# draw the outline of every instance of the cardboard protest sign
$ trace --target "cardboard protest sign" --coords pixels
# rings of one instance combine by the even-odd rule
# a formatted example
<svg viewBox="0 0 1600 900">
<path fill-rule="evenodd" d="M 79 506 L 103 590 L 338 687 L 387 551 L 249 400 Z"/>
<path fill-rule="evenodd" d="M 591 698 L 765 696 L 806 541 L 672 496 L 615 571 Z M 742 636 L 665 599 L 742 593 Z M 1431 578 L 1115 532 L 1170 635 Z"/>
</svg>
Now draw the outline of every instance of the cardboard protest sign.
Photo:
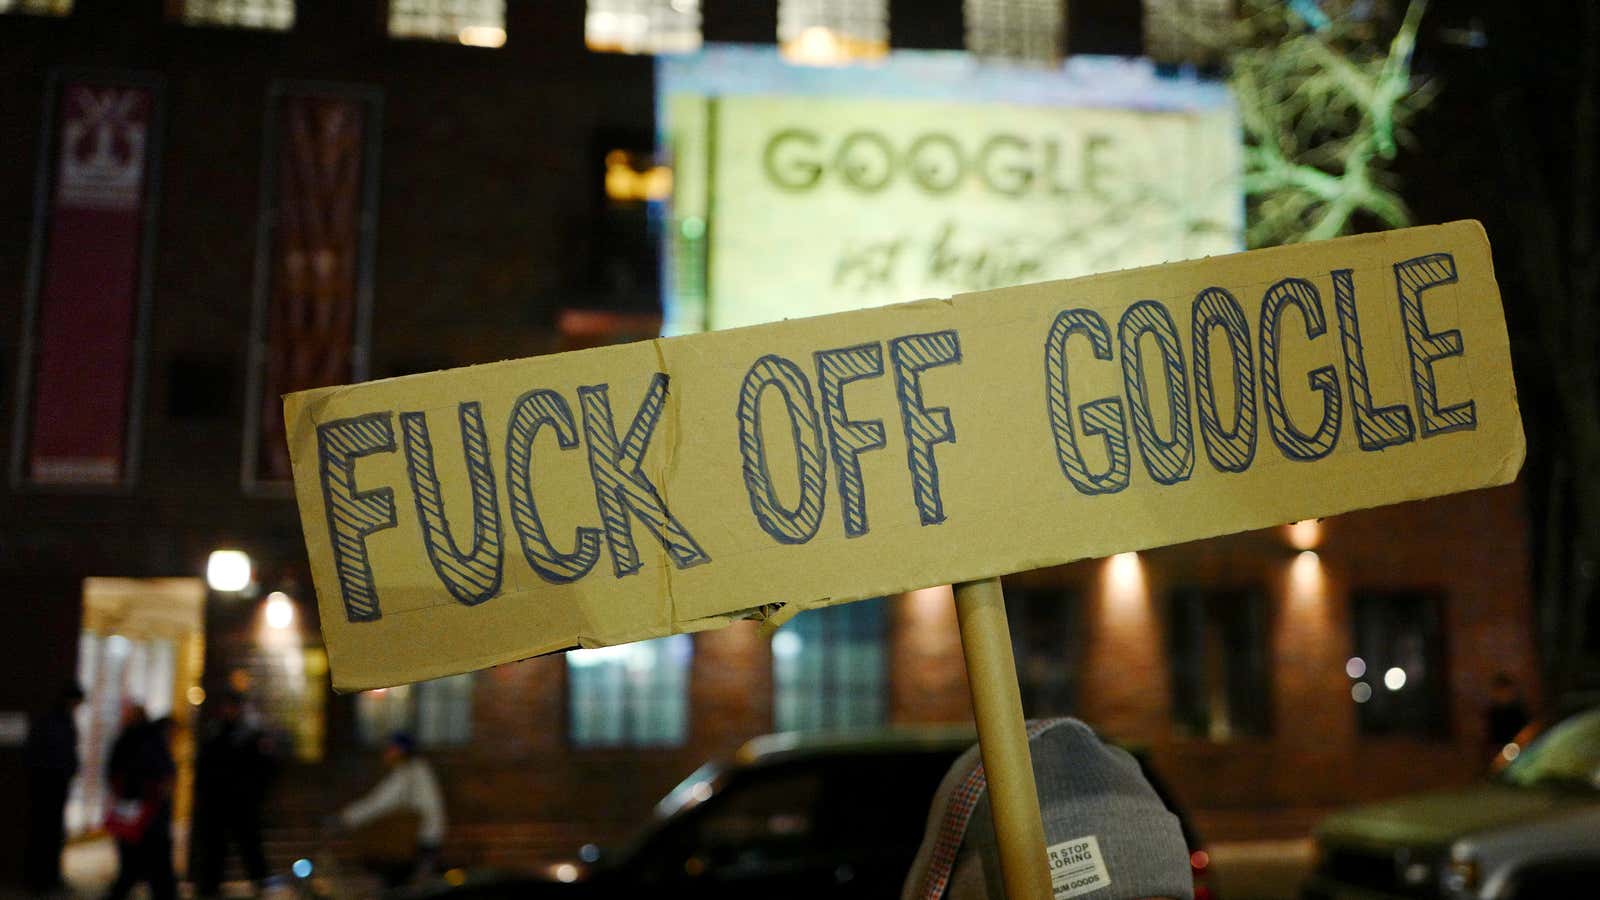
<svg viewBox="0 0 1600 900">
<path fill-rule="evenodd" d="M 304 392 L 285 401 L 295 483 L 337 689 L 354 690 L 432 678 L 573 647 L 606 645 L 721 625 L 774 608 L 815 606 L 989 576 L 1508 482 L 1525 454 L 1505 325 L 1486 238 L 1477 223 L 1459 222 L 896 305 L 834 315 Z"/>
</svg>

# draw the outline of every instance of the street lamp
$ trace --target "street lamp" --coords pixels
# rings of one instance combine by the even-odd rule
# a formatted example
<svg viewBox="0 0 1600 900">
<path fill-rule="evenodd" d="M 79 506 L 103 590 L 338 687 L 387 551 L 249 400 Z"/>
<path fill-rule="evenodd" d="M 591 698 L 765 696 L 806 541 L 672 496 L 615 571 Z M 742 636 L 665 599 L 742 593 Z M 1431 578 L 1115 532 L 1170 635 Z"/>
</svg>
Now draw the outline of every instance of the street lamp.
<svg viewBox="0 0 1600 900">
<path fill-rule="evenodd" d="M 250 557 L 244 551 L 232 549 L 221 549 L 210 552 L 206 569 L 206 580 L 211 589 L 218 592 L 235 593 L 243 590 L 251 584 L 252 564 Z"/>
<path fill-rule="evenodd" d="M 267 596 L 264 606 L 264 618 L 268 627 L 275 630 L 286 630 L 293 624 L 295 616 L 294 602 L 285 593 L 276 591 Z"/>
</svg>

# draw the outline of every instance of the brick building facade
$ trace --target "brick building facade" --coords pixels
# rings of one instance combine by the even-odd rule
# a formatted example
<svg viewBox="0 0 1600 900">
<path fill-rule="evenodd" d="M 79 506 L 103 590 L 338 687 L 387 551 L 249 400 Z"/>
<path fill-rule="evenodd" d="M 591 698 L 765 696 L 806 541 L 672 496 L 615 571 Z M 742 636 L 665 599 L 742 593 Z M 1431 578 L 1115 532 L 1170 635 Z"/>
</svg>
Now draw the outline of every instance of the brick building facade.
<svg viewBox="0 0 1600 900">
<path fill-rule="evenodd" d="M 239 545 L 254 556 L 262 592 L 308 585 L 293 501 L 240 485 L 250 331 L 268 96 L 284 80 L 330 82 L 377 91 L 383 108 L 371 281 L 375 299 L 369 373 L 378 377 L 566 349 L 594 337 L 561 330 L 564 309 L 639 310 L 641 294 L 598 274 L 614 270 L 601 184 L 602 158 L 610 148 L 648 149 L 653 134 L 651 61 L 584 50 L 581 3 L 507 5 L 507 45 L 496 50 L 386 38 L 381 0 L 301 4 L 289 32 L 190 27 L 173 21 L 163 0 L 79 0 L 69 18 L 0 15 L 0 403 L 0 446 L 9 446 L 47 84 L 59 68 L 134 71 L 161 79 L 166 107 L 158 217 L 149 268 L 151 311 L 138 479 L 119 491 L 61 491 L 0 484 L 0 572 L 11 628 L 0 686 L 0 710 L 35 710 L 76 671 L 85 577 L 199 577 L 210 549 Z M 1060 647 L 1055 664 L 1021 662 L 1034 713 L 1074 712 L 1122 740 L 1143 745 L 1211 837 L 1296 834 L 1327 806 L 1466 778 L 1484 763 L 1480 718 L 1492 673 L 1505 670 L 1531 689 L 1535 675 L 1522 495 L 1515 487 L 1340 517 L 1309 541 L 1282 528 L 1008 578 L 1019 649 Z M 571 664 L 556 656 L 480 672 L 470 687 L 470 742 L 431 750 L 447 786 L 456 852 L 468 859 L 508 863 L 570 852 L 586 839 L 612 844 L 645 818 L 655 800 L 694 766 L 776 726 L 773 643 L 745 623 L 692 637 L 683 741 L 667 748 L 577 747 L 571 738 Z M 924 592 L 885 601 L 881 720 L 899 726 L 970 719 L 955 614 L 946 594 Z M 330 805 L 371 783 L 376 755 L 359 737 L 357 702 L 314 681 L 318 762 L 292 763 L 276 787 L 273 816 L 280 835 L 301 839 Z M 1427 615 L 1392 621 L 1413 631 L 1429 673 L 1411 676 L 1434 692 L 1411 731 L 1375 714 L 1390 689 L 1351 668 L 1377 611 L 1395 604 Z M 206 604 L 205 690 L 215 693 L 260 657 L 260 597 L 210 596 Z M 895 27 L 898 46 L 960 46 L 959 2 Z M 730 15 L 707 4 L 706 39 L 770 41 L 776 19 L 770 3 L 754 14 Z M 0 879 L 16 872 L 22 820 L 16 808 L 0 814 Z M 22 763 L 15 747 L 0 747 L 0 795 L 21 797 Z M 187 385 L 209 383 L 215 402 L 194 402 Z M 315 621 L 311 597 L 297 596 L 300 623 Z M 1358 682 L 1380 693 L 1367 706 L 1352 699 Z M 315 651 L 315 628 L 303 624 L 304 650 Z M 1135 51 L 1112 35 L 1100 51 Z M 1248 659 L 1233 660 L 1220 647 L 1246 648 Z"/>
<path fill-rule="evenodd" d="M 1326 519 L 1314 561 L 1293 548 L 1284 528 L 1148 551 L 1136 560 L 1095 560 L 1006 578 L 1029 714 L 1075 713 L 1122 742 L 1144 748 L 1208 837 L 1214 840 L 1297 836 L 1332 807 L 1472 779 L 1496 749 L 1485 746 L 1483 715 L 1493 674 L 1504 671 L 1532 689 L 1535 654 L 1528 619 L 1520 490 L 1512 487 Z M 463 857 L 496 864 L 569 856 L 584 841 L 613 846 L 648 818 L 653 803 L 705 759 L 729 756 L 747 739 L 775 729 L 773 643 L 750 622 L 693 636 L 686 739 L 680 747 L 597 749 L 574 746 L 570 732 L 570 668 L 560 657 L 536 659 L 480 673 L 474 688 L 471 743 L 431 752 L 445 782 Z M 1259 591 L 1266 614 L 1261 648 L 1266 660 L 1264 732 L 1218 737 L 1194 733 L 1175 717 L 1172 603 L 1186 585 Z M 1348 666 L 1356 653 L 1355 598 L 1373 592 L 1435 596 L 1442 622 L 1433 661 L 1442 668 L 1439 730 L 1397 734 L 1367 733 Z M 947 590 L 931 589 L 888 600 L 885 632 L 887 725 L 971 722 L 955 612 Z M 335 796 L 346 796 L 370 777 L 371 753 L 360 753 L 348 734 L 331 736 L 326 763 L 297 770 L 280 791 L 281 823 L 305 825 Z M 1065 709 L 1045 705 L 1029 691 L 1021 596 L 1069 606 L 1054 662 L 1076 685 Z M 349 728 L 349 712 L 334 704 L 330 726 Z M 1386 692 L 1377 672 L 1365 681 Z"/>
</svg>

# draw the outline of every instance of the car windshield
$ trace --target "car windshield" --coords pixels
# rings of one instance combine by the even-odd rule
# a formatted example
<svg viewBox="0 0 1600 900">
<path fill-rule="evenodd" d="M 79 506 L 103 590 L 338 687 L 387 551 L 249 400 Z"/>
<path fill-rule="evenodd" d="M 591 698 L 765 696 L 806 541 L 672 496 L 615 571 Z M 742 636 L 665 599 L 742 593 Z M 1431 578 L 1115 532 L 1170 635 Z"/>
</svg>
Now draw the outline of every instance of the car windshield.
<svg viewBox="0 0 1600 900">
<path fill-rule="evenodd" d="M 723 766 L 713 762 L 708 762 L 698 768 L 685 778 L 657 803 L 654 810 L 654 819 L 658 822 L 669 818 L 681 811 L 707 799 L 712 795 L 715 783 L 723 771 Z"/>
<path fill-rule="evenodd" d="M 1547 786 L 1571 786 L 1600 791 L 1600 708 L 1568 718 L 1528 745 L 1500 775 L 1504 781 L 1522 787 Z"/>
<path fill-rule="evenodd" d="M 727 770 L 725 766 L 715 762 L 707 762 L 683 779 L 655 805 L 651 819 L 635 832 L 631 839 L 620 845 L 617 852 L 607 854 L 604 865 L 616 865 L 637 855 L 674 816 L 710 798 Z"/>
</svg>

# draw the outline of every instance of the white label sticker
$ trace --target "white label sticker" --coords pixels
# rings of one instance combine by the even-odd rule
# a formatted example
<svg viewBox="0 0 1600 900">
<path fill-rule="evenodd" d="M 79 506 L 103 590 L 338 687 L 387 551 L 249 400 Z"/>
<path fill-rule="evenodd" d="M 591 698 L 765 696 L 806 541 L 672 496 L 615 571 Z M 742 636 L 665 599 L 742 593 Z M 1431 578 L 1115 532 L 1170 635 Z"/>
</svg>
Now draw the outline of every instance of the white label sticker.
<svg viewBox="0 0 1600 900">
<path fill-rule="evenodd" d="M 1109 887 L 1112 881 L 1104 864 L 1096 836 L 1091 835 L 1057 843 L 1047 848 L 1053 895 L 1054 900 L 1065 900 Z"/>
</svg>

